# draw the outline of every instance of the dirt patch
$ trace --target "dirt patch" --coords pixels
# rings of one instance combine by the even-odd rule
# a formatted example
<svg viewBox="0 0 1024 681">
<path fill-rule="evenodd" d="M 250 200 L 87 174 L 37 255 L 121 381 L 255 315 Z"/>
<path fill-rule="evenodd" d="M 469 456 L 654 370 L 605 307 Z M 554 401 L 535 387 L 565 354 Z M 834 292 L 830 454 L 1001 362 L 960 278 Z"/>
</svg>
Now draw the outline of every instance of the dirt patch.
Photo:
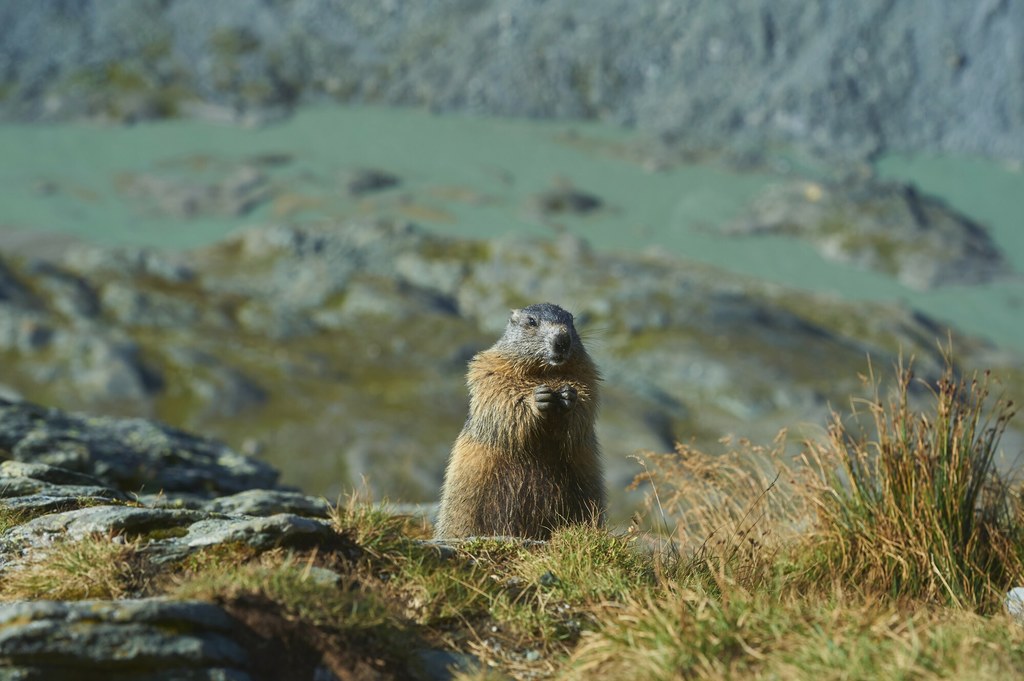
<svg viewBox="0 0 1024 681">
<path fill-rule="evenodd" d="M 245 626 L 241 641 L 250 653 L 253 667 L 250 671 L 255 679 L 270 681 L 309 681 L 320 666 L 325 668 L 341 681 L 381 681 L 409 678 L 404 661 L 383 656 L 359 636 L 347 631 L 323 629 L 290 617 L 278 604 L 262 596 L 253 594 L 239 597 L 221 603 L 222 607 Z"/>
</svg>

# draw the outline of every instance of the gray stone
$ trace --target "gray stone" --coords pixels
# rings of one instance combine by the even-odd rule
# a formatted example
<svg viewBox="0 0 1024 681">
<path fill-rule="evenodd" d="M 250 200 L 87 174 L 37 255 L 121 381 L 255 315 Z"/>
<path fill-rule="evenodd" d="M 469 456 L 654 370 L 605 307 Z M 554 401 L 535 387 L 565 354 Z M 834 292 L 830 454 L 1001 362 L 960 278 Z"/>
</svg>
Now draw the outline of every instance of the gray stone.
<svg viewBox="0 0 1024 681">
<path fill-rule="evenodd" d="M 5 509 L 33 516 L 70 510 L 88 506 L 130 501 L 129 496 L 120 491 L 108 488 L 95 478 L 45 464 L 14 461 L 4 461 L 0 466 L 0 498 Z"/>
<path fill-rule="evenodd" d="M 34 297 L 29 290 L 16 275 L 14 271 L 8 266 L 2 257 L 0 257 L 0 305 L 7 305 L 25 308 L 35 307 L 36 302 Z"/>
<path fill-rule="evenodd" d="M 37 462 L 27 461 L 7 460 L 0 463 L 0 475 L 11 478 L 28 478 L 57 485 L 98 486 L 103 485 L 99 479 L 89 475 L 58 467 Z"/>
<path fill-rule="evenodd" d="M 100 293 L 100 300 L 104 310 L 127 327 L 138 326 L 173 329 L 186 327 L 196 323 L 201 313 L 195 304 L 171 295 L 149 291 L 140 291 L 136 285 L 128 282 L 114 281 L 103 286 Z"/>
<path fill-rule="evenodd" d="M 85 488 L 69 486 L 58 490 L 48 489 L 39 493 L 19 490 L 17 495 L 5 494 L 0 497 L 0 506 L 7 511 L 26 515 L 30 517 L 45 514 L 56 514 L 99 504 L 109 504 L 113 499 L 104 493 L 109 491 L 101 488 Z M 0 484 L 8 484 L 7 480 L 0 479 Z"/>
<path fill-rule="evenodd" d="M 96 318 L 100 312 L 99 300 L 94 290 L 84 279 L 49 262 L 42 260 L 33 260 L 28 266 L 27 273 L 31 276 L 36 287 L 46 294 L 50 306 L 58 312 L 74 320 L 88 320 Z"/>
<path fill-rule="evenodd" d="M 1004 607 L 1013 620 L 1019 624 L 1024 625 L 1024 587 L 1015 587 L 1009 591 L 1004 599 Z"/>
<path fill-rule="evenodd" d="M 336 538 L 336 533 L 328 523 L 290 514 L 277 514 L 263 518 L 213 518 L 197 522 L 189 527 L 187 535 L 182 538 L 182 542 L 190 548 L 196 548 L 225 543 L 245 543 L 261 551 L 280 546 L 304 544 L 309 545 L 329 542 Z"/>
<path fill-rule="evenodd" d="M 56 334 L 53 343 L 61 360 L 60 367 L 80 395 L 92 402 L 129 401 L 144 405 L 148 404 L 147 398 L 162 388 L 163 380 L 159 372 L 143 358 L 138 344 L 121 333 L 91 329 L 63 330 Z"/>
<path fill-rule="evenodd" d="M 239 454 L 220 442 L 196 436 L 148 420 L 93 417 L 40 407 L 29 403 L 0 401 L 0 446 L 16 460 L 51 464 L 88 474 L 115 488 L 130 492 L 148 490 L 206 495 L 230 494 L 253 488 L 273 488 L 277 478 L 277 472 L 267 464 Z"/>
<path fill-rule="evenodd" d="M 346 190 L 350 196 L 361 196 L 398 186 L 400 182 L 398 177 L 385 171 L 374 169 L 358 169 L 351 172 L 344 182 Z"/>
<path fill-rule="evenodd" d="M 409 665 L 409 673 L 418 678 L 424 678 L 430 681 L 447 681 L 455 678 L 456 674 L 471 674 L 480 670 L 480 662 L 477 656 L 437 649 L 424 649 L 415 652 Z"/>
<path fill-rule="evenodd" d="M 108 504 L 109 500 L 98 497 L 80 497 L 69 495 L 30 494 L 3 500 L 4 506 L 11 510 L 43 514 L 9 528 L 2 536 L 6 545 L 19 550 L 31 550 L 35 547 L 44 547 L 56 541 L 77 541 L 94 536 L 115 536 L 140 537 L 144 542 L 142 549 L 153 563 L 162 563 L 179 560 L 199 549 L 221 544 L 245 544 L 261 551 L 279 547 L 344 546 L 354 552 L 356 547 L 343 540 L 328 522 L 284 513 L 263 517 L 229 516 L 182 508 L 154 508 L 106 505 L 78 507 L 90 503 Z"/>
<path fill-rule="evenodd" d="M 208 519 L 210 515 L 202 512 L 184 509 L 163 509 L 117 506 L 95 506 L 41 516 L 11 528 L 4 537 L 13 543 L 39 544 L 58 539 L 76 540 L 95 535 L 127 534 L 133 536 L 179 529 L 182 536 L 192 524 Z"/>
<path fill-rule="evenodd" d="M 296 492 L 280 490 L 249 490 L 232 495 L 216 498 L 204 504 L 207 510 L 220 513 L 255 516 L 268 516 L 283 513 L 322 518 L 327 517 L 331 507 L 325 499 Z"/>
<path fill-rule="evenodd" d="M 95 246 L 80 245 L 66 250 L 63 255 L 63 263 L 68 268 L 88 276 L 96 276 L 102 279 L 112 277 L 150 278 L 170 284 L 181 284 L 192 281 L 195 277 L 195 272 L 184 262 L 184 258 L 171 253 L 142 248 L 130 248 L 108 249 Z"/>
<path fill-rule="evenodd" d="M 597 196 L 575 188 L 570 183 L 562 183 L 533 197 L 530 203 L 530 209 L 546 217 L 556 216 L 565 214 L 576 215 L 585 215 L 599 210 L 604 202 Z"/>
<path fill-rule="evenodd" d="M 165 679 L 230 679 L 238 681 L 248 680 L 249 655 L 240 641 L 240 626 L 217 605 L 199 602 L 175 602 L 156 599 L 113 601 L 42 601 L 0 604 L 0 653 L 6 668 L 21 671 L 5 678 L 73 678 L 80 679 L 105 678 L 150 681 Z"/>
<path fill-rule="evenodd" d="M 25 310 L 0 301 L 0 350 L 13 350 L 28 354 L 43 350 L 52 343 L 54 334 L 52 327 L 48 324 L 44 315 L 34 310 Z"/>
</svg>

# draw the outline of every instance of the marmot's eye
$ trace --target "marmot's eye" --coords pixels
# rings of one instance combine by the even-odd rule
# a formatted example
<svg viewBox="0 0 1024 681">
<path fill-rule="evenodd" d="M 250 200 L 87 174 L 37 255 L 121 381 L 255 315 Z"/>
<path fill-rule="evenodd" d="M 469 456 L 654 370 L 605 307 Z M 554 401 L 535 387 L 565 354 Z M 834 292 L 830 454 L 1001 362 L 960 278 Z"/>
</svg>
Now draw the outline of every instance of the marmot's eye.
<svg viewBox="0 0 1024 681">
<path fill-rule="evenodd" d="M 528 316 L 526 321 L 527 321 L 528 326 L 535 327 L 539 324 L 536 318 L 532 316 Z"/>
</svg>

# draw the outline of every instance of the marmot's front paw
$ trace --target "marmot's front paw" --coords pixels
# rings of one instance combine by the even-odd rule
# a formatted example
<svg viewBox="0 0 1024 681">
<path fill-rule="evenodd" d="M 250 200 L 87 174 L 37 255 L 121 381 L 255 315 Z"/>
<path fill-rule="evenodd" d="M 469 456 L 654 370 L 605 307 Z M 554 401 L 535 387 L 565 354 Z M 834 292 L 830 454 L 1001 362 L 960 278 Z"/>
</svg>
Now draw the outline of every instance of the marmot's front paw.
<svg viewBox="0 0 1024 681">
<path fill-rule="evenodd" d="M 553 411 L 556 404 L 558 404 L 559 396 L 548 386 L 542 384 L 535 388 L 534 395 L 535 403 L 538 410 L 543 413 L 549 413 Z"/>
<path fill-rule="evenodd" d="M 534 392 L 535 403 L 538 410 L 543 413 L 552 413 L 557 411 L 564 412 L 573 408 L 577 401 L 577 390 L 569 384 L 564 385 L 556 392 L 546 385 L 541 385 L 536 388 Z"/>
<path fill-rule="evenodd" d="M 558 393 L 559 401 L 563 411 L 570 411 L 576 404 L 578 395 L 577 391 L 572 385 L 567 384 L 562 386 Z"/>
</svg>

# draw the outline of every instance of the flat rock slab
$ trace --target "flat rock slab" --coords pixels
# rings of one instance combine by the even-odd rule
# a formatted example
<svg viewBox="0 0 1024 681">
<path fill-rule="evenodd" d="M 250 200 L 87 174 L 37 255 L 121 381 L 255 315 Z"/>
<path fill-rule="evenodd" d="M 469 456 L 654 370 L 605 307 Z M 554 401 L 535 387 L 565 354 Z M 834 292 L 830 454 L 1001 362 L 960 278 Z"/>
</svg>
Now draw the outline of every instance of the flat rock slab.
<svg viewBox="0 0 1024 681">
<path fill-rule="evenodd" d="M 278 514 L 267 517 L 229 516 L 187 509 L 148 508 L 106 505 L 49 513 L 10 528 L 2 537 L 8 545 L 26 548 L 46 545 L 59 540 L 74 541 L 93 536 L 125 535 L 149 540 L 143 549 L 156 562 L 179 559 L 201 548 L 227 543 L 245 544 L 261 551 L 282 546 L 296 547 L 335 546 L 344 541 L 328 522 L 289 514 Z M 67 500 L 56 499 L 54 503 Z"/>
<path fill-rule="evenodd" d="M 326 518 L 330 510 L 330 505 L 325 499 L 291 491 L 279 490 L 248 490 L 233 495 L 216 498 L 203 505 L 206 510 L 223 513 L 256 516 L 267 516 L 284 513 L 313 517 Z"/>
<path fill-rule="evenodd" d="M 71 510 L 87 506 L 104 505 L 114 502 L 130 502 L 129 496 L 120 491 L 105 486 L 96 478 L 45 464 L 13 461 L 4 461 L 0 466 L 0 505 L 7 510 L 24 514 L 29 517 Z"/>
<path fill-rule="evenodd" d="M 146 681 L 169 679 L 217 679 L 248 681 L 249 655 L 240 641 L 241 625 L 218 606 L 202 602 L 176 602 L 157 599 L 67 602 L 41 601 L 0 604 L 0 656 L 5 662 L 0 679 L 79 679 L 102 678 Z"/>
<path fill-rule="evenodd" d="M 199 549 L 220 544 L 245 544 L 261 551 L 284 546 L 298 548 L 306 548 L 316 546 L 335 547 L 346 541 L 326 522 L 288 514 L 280 514 L 264 518 L 255 517 L 209 517 L 189 525 L 183 536 L 173 536 L 152 541 L 145 549 L 154 562 L 164 562 L 179 559 Z"/>
<path fill-rule="evenodd" d="M 37 462 L 9 460 L 0 463 L 0 475 L 4 478 L 27 478 L 56 485 L 97 486 L 102 486 L 102 481 L 95 477 L 60 467 Z"/>
<path fill-rule="evenodd" d="M 76 540 L 95 535 L 114 535 L 119 534 L 140 535 L 176 528 L 185 528 L 210 516 L 205 512 L 182 509 L 159 509 L 106 505 L 85 508 L 40 516 L 10 529 L 5 535 L 6 539 L 15 543 L 38 544 L 58 538 Z"/>
<path fill-rule="evenodd" d="M 0 399 L 0 449 L 18 462 L 47 464 L 90 476 L 107 485 L 125 492 L 162 491 L 167 494 L 182 493 L 212 497 L 239 492 L 254 488 L 274 488 L 279 474 L 270 465 L 238 453 L 219 441 L 190 434 L 150 420 L 86 416 L 26 403 Z"/>
</svg>

